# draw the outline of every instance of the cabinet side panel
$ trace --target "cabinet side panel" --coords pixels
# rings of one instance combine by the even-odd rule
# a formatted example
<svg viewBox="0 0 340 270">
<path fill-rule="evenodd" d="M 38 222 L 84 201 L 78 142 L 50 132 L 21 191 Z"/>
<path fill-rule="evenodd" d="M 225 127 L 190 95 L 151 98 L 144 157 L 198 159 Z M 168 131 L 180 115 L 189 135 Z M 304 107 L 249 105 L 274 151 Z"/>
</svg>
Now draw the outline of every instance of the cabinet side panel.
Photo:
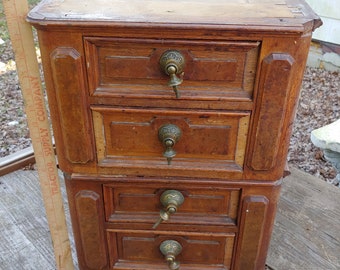
<svg viewBox="0 0 340 270">
<path fill-rule="evenodd" d="M 262 95 L 259 99 L 261 105 L 258 111 L 255 113 L 258 118 L 258 125 L 256 129 L 251 159 L 249 163 L 250 167 L 256 170 L 271 170 L 276 164 L 276 159 L 279 151 L 283 122 L 285 118 L 287 104 L 290 85 L 290 78 L 292 74 L 292 67 L 294 63 L 294 59 L 289 54 L 279 53 L 273 53 L 265 58 L 262 65 L 262 72 L 260 82 L 260 89 L 263 89 Z"/>
<path fill-rule="evenodd" d="M 73 48 L 63 47 L 59 47 L 54 50 L 51 55 L 52 75 L 56 93 L 57 105 L 59 113 L 62 136 L 66 158 L 72 163 L 86 163 L 94 158 L 93 157 L 91 146 L 91 139 L 89 135 L 89 131 L 86 108 L 86 103 L 84 95 L 84 78 L 81 57 L 77 50 Z"/>
<path fill-rule="evenodd" d="M 81 236 L 84 258 L 88 269 L 103 269 L 107 263 L 106 252 L 103 244 L 105 241 L 104 235 L 104 231 L 100 222 L 100 217 L 97 215 L 102 211 L 100 209 L 101 205 L 98 201 L 102 198 L 95 192 L 87 190 L 82 190 L 76 194 L 75 204 L 78 216 L 79 228 L 79 232 Z"/>
<path fill-rule="evenodd" d="M 259 257 L 259 250 L 261 245 L 262 239 L 264 233 L 265 224 L 267 217 L 267 210 L 269 202 L 265 196 L 258 196 L 252 195 L 244 198 L 242 205 L 242 215 L 240 223 L 240 230 L 241 234 L 239 238 L 237 260 L 236 264 L 235 269 L 244 270 L 257 269 L 257 264 Z"/>
</svg>

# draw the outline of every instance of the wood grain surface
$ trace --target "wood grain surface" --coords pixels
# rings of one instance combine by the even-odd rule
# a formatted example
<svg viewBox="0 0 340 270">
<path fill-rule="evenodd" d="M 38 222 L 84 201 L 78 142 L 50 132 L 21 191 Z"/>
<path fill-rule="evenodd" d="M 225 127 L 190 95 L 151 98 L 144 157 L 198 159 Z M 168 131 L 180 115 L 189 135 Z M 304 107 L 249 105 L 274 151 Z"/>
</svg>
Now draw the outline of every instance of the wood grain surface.
<svg viewBox="0 0 340 270">
<path fill-rule="evenodd" d="M 319 23 L 319 19 L 302 0 L 276 0 L 214 1 L 191 0 L 177 1 L 161 0 L 131 1 L 107 0 L 86 2 L 81 6 L 73 0 L 55 1 L 48 0 L 29 14 L 28 20 L 37 28 L 50 110 L 60 169 L 64 172 L 80 269 L 140 269 L 166 269 L 159 247 L 161 239 L 176 239 L 184 248 L 178 256 L 182 269 L 209 269 L 260 270 L 264 268 L 285 166 L 291 130 L 312 31 Z M 150 196 L 141 189 L 135 190 L 133 199 L 126 201 L 127 193 L 119 193 L 119 202 L 115 201 L 103 194 L 103 186 L 110 184 L 114 190 L 120 185 L 132 192 L 133 187 L 152 186 L 155 191 L 178 189 L 186 193 L 191 191 L 192 183 L 218 197 L 217 188 L 241 189 L 239 200 L 234 203 L 236 222 L 229 222 L 230 217 L 221 224 L 211 223 L 209 215 L 198 218 L 200 211 L 217 214 L 212 206 L 202 199 L 189 207 L 183 204 L 183 211 L 190 210 L 188 218 L 180 220 L 181 209 L 170 222 L 165 222 L 155 229 L 149 219 L 117 221 L 105 220 L 106 205 L 113 203 L 114 208 L 124 202 L 132 206 L 140 196 L 147 201 L 143 208 L 137 211 L 137 216 L 149 211 L 158 212 L 154 207 L 149 210 Z M 175 73 L 162 64 L 166 60 Z M 175 96 L 172 90 L 184 94 Z M 170 199 L 166 207 L 172 208 Z"/>
<path fill-rule="evenodd" d="M 56 270 L 55 260 L 51 237 L 45 211 L 40 188 L 38 174 L 36 170 L 20 170 L 0 177 L 0 269 L 8 270 L 11 269 L 44 270 Z M 62 180 L 62 192 L 66 215 L 67 223 L 70 227 L 70 221 L 66 199 L 66 192 Z M 71 232 L 70 237 L 74 251 L 73 238 Z"/>
<path fill-rule="evenodd" d="M 296 169 L 292 169 L 292 176 L 288 177 L 284 182 L 280 200 L 270 248 L 267 263 L 275 269 L 311 269 L 309 270 L 324 269 L 331 270 L 340 269 L 340 224 L 339 220 L 340 216 L 340 189 L 335 187 Z"/>
<path fill-rule="evenodd" d="M 296 169 L 291 168 L 292 175 L 287 177 L 283 184 L 270 247 L 267 259 L 267 265 L 276 270 L 297 269 L 340 269 L 339 253 L 340 245 L 340 207 L 340 190 L 335 187 Z M 20 170 L 0 177 L 0 269 L 13 270 L 21 269 L 40 270 L 50 270 L 55 269 L 53 251 L 39 186 L 37 172 Z M 69 226 L 70 220 L 67 205 L 65 204 L 66 217 Z M 62 186 L 64 200 L 66 204 L 66 197 L 64 185 Z M 74 253 L 73 239 L 71 236 L 71 245 Z M 75 263 L 77 269 L 76 258 Z"/>
</svg>

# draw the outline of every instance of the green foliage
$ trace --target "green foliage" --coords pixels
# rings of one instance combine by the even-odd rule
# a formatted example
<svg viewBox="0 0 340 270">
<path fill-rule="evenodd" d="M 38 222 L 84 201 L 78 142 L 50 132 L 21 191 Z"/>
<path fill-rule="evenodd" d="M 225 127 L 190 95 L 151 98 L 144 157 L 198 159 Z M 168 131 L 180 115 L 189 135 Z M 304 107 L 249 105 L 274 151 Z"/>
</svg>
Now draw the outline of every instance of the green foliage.
<svg viewBox="0 0 340 270">
<path fill-rule="evenodd" d="M 4 12 L 3 3 L 4 2 L 0 1 L 0 38 L 4 41 L 10 40 L 9 39 L 9 34 L 7 29 L 6 18 Z M 41 0 L 28 0 L 29 7 L 31 8 L 37 4 Z"/>
</svg>

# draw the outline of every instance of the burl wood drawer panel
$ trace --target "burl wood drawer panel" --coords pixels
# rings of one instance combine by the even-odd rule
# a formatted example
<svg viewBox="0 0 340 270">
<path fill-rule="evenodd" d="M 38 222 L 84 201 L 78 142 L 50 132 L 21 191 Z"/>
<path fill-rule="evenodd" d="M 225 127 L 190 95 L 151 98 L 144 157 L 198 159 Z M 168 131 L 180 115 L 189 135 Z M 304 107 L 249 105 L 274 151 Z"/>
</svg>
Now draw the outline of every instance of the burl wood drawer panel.
<svg viewBox="0 0 340 270">
<path fill-rule="evenodd" d="M 172 88 L 167 85 L 169 78 L 160 67 L 159 61 L 163 53 L 169 49 L 179 51 L 183 56 L 185 60 L 183 83 L 179 86 L 182 99 L 215 100 L 227 99 L 244 101 L 252 99 L 260 42 L 219 42 L 180 40 L 166 40 L 115 38 L 84 37 L 90 94 L 96 96 L 108 96 L 142 98 L 146 95 L 150 98 L 175 98 Z"/>
<path fill-rule="evenodd" d="M 156 109 L 152 110 L 125 108 L 108 108 L 96 106 L 91 107 L 93 117 L 98 161 L 100 167 L 114 167 L 124 164 L 124 168 L 139 166 L 137 167 L 155 169 L 159 174 L 159 170 L 185 169 L 190 171 L 198 176 L 202 176 L 199 171 L 203 169 L 242 172 L 249 121 L 249 112 L 230 112 L 196 111 Z M 170 124 L 178 127 L 181 132 L 181 136 L 172 148 L 177 152 L 172 160 L 169 166 L 166 158 L 162 155 L 166 149 L 158 135 L 161 128 Z"/>
<path fill-rule="evenodd" d="M 135 233 L 120 231 L 115 231 L 109 230 L 108 235 L 109 249 L 111 265 L 112 269 L 121 270 L 134 269 L 138 270 L 161 269 L 168 270 L 169 266 L 160 250 L 160 246 L 164 241 L 173 240 L 179 243 L 182 247 L 180 254 L 176 256 L 176 260 L 180 263 L 180 270 L 208 269 L 215 270 L 230 269 L 232 255 L 235 235 L 233 233 L 216 235 L 212 234 L 208 235 L 193 234 L 185 235 L 167 234 L 144 232 Z"/>
<path fill-rule="evenodd" d="M 136 224 L 134 223 L 149 223 L 147 226 L 151 229 L 159 217 L 159 213 L 161 209 L 165 210 L 167 206 L 161 203 L 161 195 L 176 192 L 180 192 L 184 199 L 183 203 L 178 206 L 176 213 L 171 215 L 169 220 L 160 224 L 157 228 L 162 229 L 164 224 L 170 224 L 174 226 L 173 229 L 177 229 L 179 225 L 207 225 L 212 226 L 216 225 L 223 226 L 236 224 L 240 194 L 240 189 L 234 188 L 218 188 L 210 189 L 193 187 L 189 189 L 174 185 L 173 188 L 163 188 L 158 185 L 154 187 L 134 186 L 130 186 L 115 184 L 108 184 L 104 186 L 105 215 L 108 222 Z"/>
</svg>

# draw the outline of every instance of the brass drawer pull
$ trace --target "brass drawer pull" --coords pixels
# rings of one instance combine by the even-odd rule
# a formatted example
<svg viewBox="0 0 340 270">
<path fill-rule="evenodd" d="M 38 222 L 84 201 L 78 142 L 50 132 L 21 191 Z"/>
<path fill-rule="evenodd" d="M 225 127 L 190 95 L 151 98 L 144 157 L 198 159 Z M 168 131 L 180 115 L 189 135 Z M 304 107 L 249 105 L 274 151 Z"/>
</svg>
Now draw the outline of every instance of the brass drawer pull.
<svg viewBox="0 0 340 270">
<path fill-rule="evenodd" d="M 185 59 L 181 53 L 175 50 L 169 50 L 165 52 L 161 56 L 160 60 L 160 64 L 161 68 L 164 72 L 166 74 L 170 76 L 170 79 L 168 83 L 168 86 L 172 87 L 178 99 L 180 97 L 180 93 L 177 87 L 179 85 L 183 82 L 183 77 L 184 73 L 183 71 L 185 63 Z M 179 77 L 175 76 L 177 75 L 181 76 Z"/>
<path fill-rule="evenodd" d="M 180 264 L 177 260 L 176 262 L 176 256 L 180 254 L 182 250 L 182 246 L 177 241 L 173 240 L 167 240 L 163 242 L 162 242 L 160 246 L 160 250 L 161 252 L 165 257 L 165 259 L 167 262 L 170 270 L 177 270 L 180 268 Z"/>
<path fill-rule="evenodd" d="M 177 212 L 178 207 L 182 205 L 184 201 L 184 197 L 181 192 L 180 192 L 176 190 L 168 190 L 163 192 L 160 198 L 160 201 L 164 207 L 164 209 L 161 209 L 160 214 L 158 221 L 154 224 L 152 228 L 154 229 L 163 221 L 169 220 L 170 216 L 171 215 Z"/>
<path fill-rule="evenodd" d="M 163 151 L 163 156 L 167 158 L 168 164 L 169 165 L 171 164 L 172 158 L 176 155 L 176 151 L 173 148 L 176 143 L 180 138 L 182 134 L 181 130 L 178 126 L 171 124 L 168 124 L 161 126 L 158 131 L 158 135 L 159 139 L 165 147 L 166 148 L 164 152 Z"/>
</svg>

